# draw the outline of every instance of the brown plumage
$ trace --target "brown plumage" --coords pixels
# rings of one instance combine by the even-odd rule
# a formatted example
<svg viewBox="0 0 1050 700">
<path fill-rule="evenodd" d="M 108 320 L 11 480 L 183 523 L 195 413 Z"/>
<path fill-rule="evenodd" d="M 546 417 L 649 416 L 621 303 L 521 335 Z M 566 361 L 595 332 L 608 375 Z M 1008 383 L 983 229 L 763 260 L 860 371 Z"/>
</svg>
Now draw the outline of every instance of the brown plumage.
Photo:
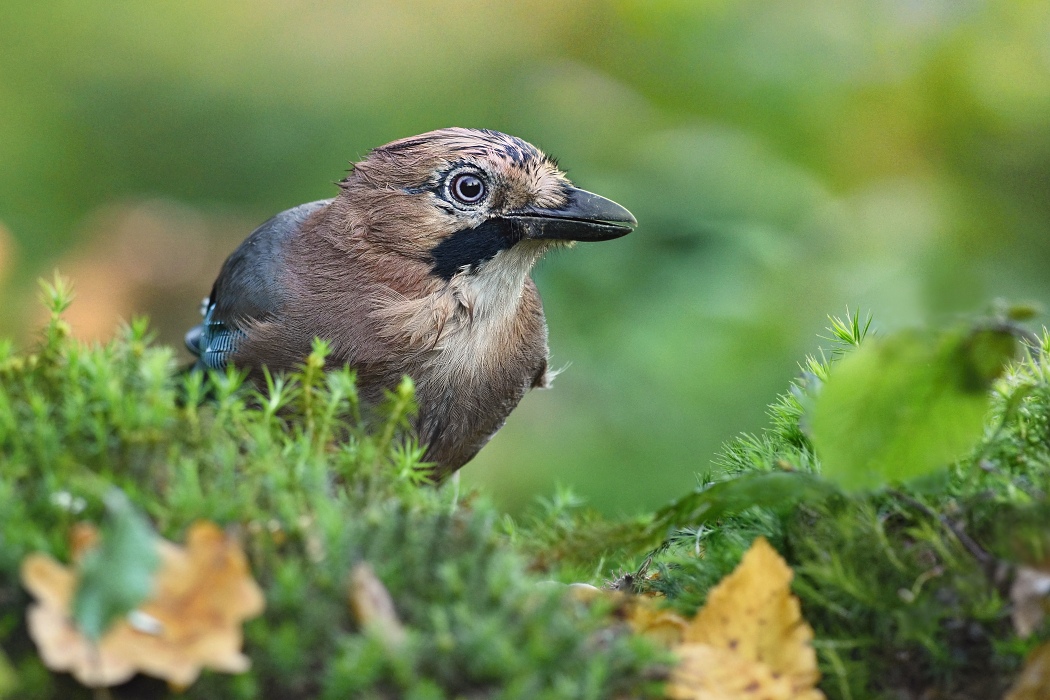
<svg viewBox="0 0 1050 700">
<path fill-rule="evenodd" d="M 220 367 L 228 362 L 252 369 L 289 370 L 302 362 L 316 336 L 331 342 L 330 365 L 355 367 L 362 398 L 375 403 L 406 374 L 415 380 L 419 413 L 416 429 L 439 478 L 468 462 L 501 426 L 528 388 L 547 386 L 547 330 L 539 295 L 528 271 L 548 249 L 571 240 L 602 240 L 627 234 L 636 223 L 630 213 L 613 202 L 574 188 L 552 159 L 521 139 L 495 132 L 454 128 L 403 139 L 374 150 L 343 180 L 338 197 L 289 210 L 261 226 L 226 262 L 206 305 L 205 321 L 186 338 L 201 366 Z"/>
</svg>

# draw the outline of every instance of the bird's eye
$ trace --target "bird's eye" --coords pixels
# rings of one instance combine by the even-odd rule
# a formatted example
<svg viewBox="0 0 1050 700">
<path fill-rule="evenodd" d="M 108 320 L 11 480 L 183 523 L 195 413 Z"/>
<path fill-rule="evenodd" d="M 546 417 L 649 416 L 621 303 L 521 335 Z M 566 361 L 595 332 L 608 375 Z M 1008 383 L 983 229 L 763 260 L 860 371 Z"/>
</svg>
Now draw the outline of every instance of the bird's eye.
<svg viewBox="0 0 1050 700">
<path fill-rule="evenodd" d="M 453 196 L 462 203 L 469 204 L 473 204 L 478 202 L 483 199 L 486 193 L 486 187 L 484 182 L 477 176 L 469 173 L 463 173 L 456 176 L 452 181 L 450 185 L 450 190 Z"/>
</svg>

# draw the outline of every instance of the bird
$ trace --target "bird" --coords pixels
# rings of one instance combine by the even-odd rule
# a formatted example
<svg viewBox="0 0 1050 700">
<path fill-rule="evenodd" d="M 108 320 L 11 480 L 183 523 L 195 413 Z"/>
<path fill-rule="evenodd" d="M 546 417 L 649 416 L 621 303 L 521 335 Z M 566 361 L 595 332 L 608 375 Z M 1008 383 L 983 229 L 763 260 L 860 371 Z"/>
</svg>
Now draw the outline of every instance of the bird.
<svg viewBox="0 0 1050 700">
<path fill-rule="evenodd" d="M 325 369 L 349 366 L 355 371 L 359 395 L 366 404 L 375 405 L 407 375 L 413 380 L 418 410 L 413 425 L 433 480 L 440 481 L 470 461 L 500 428 L 528 390 L 550 386 L 548 330 L 539 293 L 529 273 L 545 252 L 581 241 L 607 241 L 634 231 L 638 221 L 624 206 L 575 186 L 552 158 L 525 140 L 496 131 L 456 127 L 436 130 L 376 147 L 349 169 L 334 198 L 306 203 L 278 214 L 255 229 L 225 261 L 202 308 L 203 321 L 185 335 L 197 369 L 243 368 L 256 381 L 268 372 L 289 372 L 302 365 L 317 337 L 330 344 Z"/>
</svg>

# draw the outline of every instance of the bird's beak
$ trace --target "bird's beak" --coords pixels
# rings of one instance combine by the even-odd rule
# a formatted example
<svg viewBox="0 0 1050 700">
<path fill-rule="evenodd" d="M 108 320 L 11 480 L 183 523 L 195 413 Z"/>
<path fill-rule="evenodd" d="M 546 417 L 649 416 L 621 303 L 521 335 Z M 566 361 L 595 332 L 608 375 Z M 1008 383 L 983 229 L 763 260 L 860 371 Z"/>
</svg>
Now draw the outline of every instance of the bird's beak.
<svg viewBox="0 0 1050 700">
<path fill-rule="evenodd" d="M 614 239 L 630 233 L 637 225 L 637 220 L 628 210 L 613 201 L 581 189 L 570 188 L 565 205 L 552 208 L 528 207 L 503 215 L 524 224 L 526 238 L 543 239 L 589 241 L 598 241 Z"/>
</svg>

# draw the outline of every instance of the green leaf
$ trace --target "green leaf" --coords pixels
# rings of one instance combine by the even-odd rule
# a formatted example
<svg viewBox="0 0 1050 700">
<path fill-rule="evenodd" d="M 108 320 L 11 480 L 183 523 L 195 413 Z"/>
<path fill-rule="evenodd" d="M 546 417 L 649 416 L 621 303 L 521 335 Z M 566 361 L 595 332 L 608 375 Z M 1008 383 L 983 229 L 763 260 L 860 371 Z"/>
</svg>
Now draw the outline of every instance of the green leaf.
<svg viewBox="0 0 1050 700">
<path fill-rule="evenodd" d="M 977 329 L 933 335 L 907 331 L 890 337 L 873 339 L 833 366 L 820 394 L 813 403 L 811 421 L 812 440 L 826 476 L 847 488 L 869 488 L 923 476 L 964 456 L 983 435 L 983 423 L 991 402 L 989 388 L 1016 352 L 1017 341 L 1007 329 Z"/>
<path fill-rule="evenodd" d="M 85 554 L 80 567 L 81 574 L 73 603 L 73 617 L 78 628 L 89 638 L 98 640 L 114 621 L 130 612 L 148 596 L 152 588 L 153 573 L 159 564 L 155 535 L 146 520 L 135 511 L 122 492 L 113 489 L 105 498 L 107 516 L 101 531 L 101 541 L 98 547 Z"/>
</svg>

